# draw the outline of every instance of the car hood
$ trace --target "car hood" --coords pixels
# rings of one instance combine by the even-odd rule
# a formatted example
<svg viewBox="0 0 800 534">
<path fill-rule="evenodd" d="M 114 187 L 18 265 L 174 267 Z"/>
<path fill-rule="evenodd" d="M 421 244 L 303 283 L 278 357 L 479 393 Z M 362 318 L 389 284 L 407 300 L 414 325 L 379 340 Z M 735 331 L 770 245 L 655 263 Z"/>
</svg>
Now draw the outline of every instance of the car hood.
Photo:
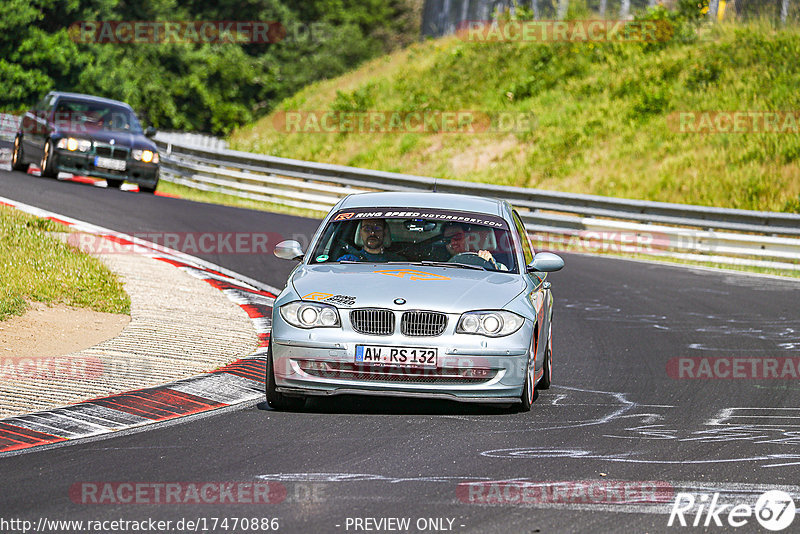
<svg viewBox="0 0 800 534">
<path fill-rule="evenodd" d="M 300 266 L 291 277 L 291 284 L 299 296 L 305 300 L 316 300 L 331 303 L 341 307 L 380 307 L 398 309 L 425 309 L 456 313 L 477 309 L 500 309 L 527 287 L 522 275 L 446 267 L 438 267 L 402 264 L 340 264 Z M 405 304 L 396 304 L 394 299 L 405 299 Z"/>
</svg>

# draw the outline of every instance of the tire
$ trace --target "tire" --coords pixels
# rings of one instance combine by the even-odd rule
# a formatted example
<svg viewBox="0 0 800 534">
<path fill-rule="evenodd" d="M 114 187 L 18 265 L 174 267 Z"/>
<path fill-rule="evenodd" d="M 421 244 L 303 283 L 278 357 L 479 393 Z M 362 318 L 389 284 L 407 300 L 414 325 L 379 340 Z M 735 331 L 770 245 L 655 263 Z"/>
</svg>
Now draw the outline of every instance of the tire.
<svg viewBox="0 0 800 534">
<path fill-rule="evenodd" d="M 289 410 L 297 410 L 303 407 L 305 403 L 305 399 L 300 397 L 289 397 L 277 391 L 274 373 L 274 368 L 271 345 L 271 341 L 267 352 L 266 373 L 266 403 L 274 410 L 280 411 Z"/>
<path fill-rule="evenodd" d="M 106 179 L 107 187 L 110 188 L 119 189 L 122 185 L 124 181 L 125 180 L 119 179 Z"/>
<path fill-rule="evenodd" d="M 529 357 L 526 367 L 523 391 L 520 397 L 520 404 L 518 407 L 518 412 L 530 412 L 534 401 L 536 397 L 536 388 L 534 387 L 533 376 L 534 370 L 531 364 L 533 363 L 533 358 Z M 531 345 L 531 350 L 534 355 L 535 353 L 535 340 L 532 340 Z"/>
<path fill-rule="evenodd" d="M 21 139 L 19 136 L 16 136 L 14 140 L 14 147 L 12 153 L 12 169 L 19 171 L 27 171 L 29 165 L 26 163 L 24 163 L 23 151 Z"/>
<path fill-rule="evenodd" d="M 139 191 L 143 193 L 147 193 L 152 194 L 156 191 L 157 184 L 156 184 L 151 187 L 139 185 Z"/>
<path fill-rule="evenodd" d="M 48 139 L 45 144 L 44 150 L 40 164 L 41 176 L 49 178 L 57 178 L 58 173 L 54 168 L 54 163 L 55 155 L 52 148 L 52 143 L 50 139 Z"/>
<path fill-rule="evenodd" d="M 545 356 L 543 366 L 543 374 L 536 387 L 538 390 L 546 390 L 550 388 L 552 381 L 552 326 L 549 330 Z"/>
</svg>

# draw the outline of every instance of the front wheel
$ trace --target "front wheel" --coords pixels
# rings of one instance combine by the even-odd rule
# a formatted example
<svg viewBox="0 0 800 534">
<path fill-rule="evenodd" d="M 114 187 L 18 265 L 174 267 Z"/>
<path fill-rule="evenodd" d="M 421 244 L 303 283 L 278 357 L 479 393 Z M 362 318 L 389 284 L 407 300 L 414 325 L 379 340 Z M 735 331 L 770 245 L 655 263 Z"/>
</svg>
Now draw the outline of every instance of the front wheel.
<svg viewBox="0 0 800 534">
<path fill-rule="evenodd" d="M 52 144 L 51 140 L 48 139 L 44 146 L 44 150 L 40 164 L 40 174 L 42 177 L 55 178 L 57 177 L 57 172 L 54 167 L 54 162 L 55 156 L 53 152 Z"/>
<path fill-rule="evenodd" d="M 14 143 L 12 155 L 12 169 L 19 171 L 27 171 L 28 167 L 28 164 L 24 163 L 23 156 L 23 150 L 20 137 L 16 136 L 14 140 Z"/>
<path fill-rule="evenodd" d="M 271 341 L 267 352 L 266 373 L 266 400 L 268 405 L 273 409 L 278 411 L 299 409 L 305 404 L 305 399 L 296 397 L 289 397 L 277 391 L 277 388 L 274 373 L 274 365 L 271 346 Z"/>
<path fill-rule="evenodd" d="M 519 407 L 519 411 L 524 412 L 530 412 L 536 395 L 536 390 L 534 386 L 534 357 L 536 348 L 536 344 L 535 340 L 532 340 L 531 347 L 531 352 L 529 356 L 524 377 L 524 385 L 522 393 L 520 397 L 521 404 Z"/>
<path fill-rule="evenodd" d="M 550 388 L 552 381 L 552 327 L 550 327 L 548 337 L 545 356 L 544 355 L 543 370 L 543 374 L 536 387 L 538 390 L 546 390 Z"/>
<path fill-rule="evenodd" d="M 115 179 L 106 179 L 107 187 L 110 188 L 119 189 L 122 185 L 124 181 L 125 180 Z"/>
</svg>

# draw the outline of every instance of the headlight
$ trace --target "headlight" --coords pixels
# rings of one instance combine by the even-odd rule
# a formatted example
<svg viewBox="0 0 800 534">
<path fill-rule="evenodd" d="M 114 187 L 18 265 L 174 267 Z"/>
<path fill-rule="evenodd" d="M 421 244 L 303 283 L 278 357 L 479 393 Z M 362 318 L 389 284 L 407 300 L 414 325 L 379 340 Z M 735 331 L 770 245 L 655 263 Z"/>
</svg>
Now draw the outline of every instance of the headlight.
<svg viewBox="0 0 800 534">
<path fill-rule="evenodd" d="M 509 335 L 519 330 L 524 323 L 524 318 L 512 312 L 499 310 L 497 311 L 488 310 L 486 311 L 477 311 L 464 313 L 460 318 L 456 330 L 457 333 L 484 335 L 491 337 L 500 337 Z"/>
<path fill-rule="evenodd" d="M 88 140 L 70 137 L 60 139 L 57 144 L 57 148 L 66 149 L 70 151 L 75 151 L 86 152 L 92 147 L 92 142 Z"/>
<path fill-rule="evenodd" d="M 159 157 L 158 153 L 150 150 L 133 150 L 132 153 L 133 158 L 138 161 L 142 161 L 145 163 L 152 163 L 156 164 L 159 163 Z"/>
<path fill-rule="evenodd" d="M 336 308 L 325 304 L 299 301 L 295 301 L 280 307 L 281 315 L 285 321 L 294 326 L 301 328 L 330 327 L 340 327 L 341 325 L 338 312 Z"/>
</svg>

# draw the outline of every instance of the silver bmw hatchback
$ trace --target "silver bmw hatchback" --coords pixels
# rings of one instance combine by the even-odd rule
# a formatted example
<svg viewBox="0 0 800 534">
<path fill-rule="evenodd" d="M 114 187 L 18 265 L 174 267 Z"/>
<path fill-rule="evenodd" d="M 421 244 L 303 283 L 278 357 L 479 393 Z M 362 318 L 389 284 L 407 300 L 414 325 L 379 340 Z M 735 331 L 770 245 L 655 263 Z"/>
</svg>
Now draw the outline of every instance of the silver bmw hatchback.
<svg viewBox="0 0 800 534">
<path fill-rule="evenodd" d="M 305 253 L 297 241 L 283 241 L 274 248 L 277 257 L 301 262 L 290 274 L 287 285 L 275 301 L 267 362 L 266 399 L 273 409 L 300 409 L 306 397 L 351 394 L 448 399 L 465 402 L 517 404 L 529 412 L 537 389 L 548 389 L 552 378 L 552 317 L 553 299 L 547 273 L 563 268 L 563 259 L 548 252 L 534 253 L 520 217 L 506 201 L 442 193 L 389 193 L 361 193 L 343 198 L 323 220 Z"/>
</svg>

